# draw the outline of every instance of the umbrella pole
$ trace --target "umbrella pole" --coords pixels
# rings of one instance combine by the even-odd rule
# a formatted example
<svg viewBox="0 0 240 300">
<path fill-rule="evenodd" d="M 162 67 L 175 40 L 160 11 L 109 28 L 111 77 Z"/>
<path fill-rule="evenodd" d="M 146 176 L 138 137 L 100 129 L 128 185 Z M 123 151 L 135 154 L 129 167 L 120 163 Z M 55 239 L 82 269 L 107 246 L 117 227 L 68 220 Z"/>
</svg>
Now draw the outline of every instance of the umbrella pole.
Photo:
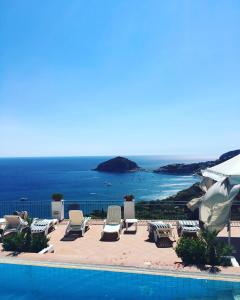
<svg viewBox="0 0 240 300">
<path fill-rule="evenodd" d="M 231 211 L 230 209 L 228 224 L 228 244 L 230 247 L 231 243 Z"/>
</svg>

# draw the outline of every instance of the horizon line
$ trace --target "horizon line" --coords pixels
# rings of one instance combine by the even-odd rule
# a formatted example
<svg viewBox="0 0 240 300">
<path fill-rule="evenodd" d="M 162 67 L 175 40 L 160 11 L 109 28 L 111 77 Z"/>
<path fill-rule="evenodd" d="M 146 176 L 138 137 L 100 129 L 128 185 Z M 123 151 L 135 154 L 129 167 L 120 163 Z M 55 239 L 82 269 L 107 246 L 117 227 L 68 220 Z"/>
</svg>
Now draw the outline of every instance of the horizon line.
<svg viewBox="0 0 240 300">
<path fill-rule="evenodd" d="M 119 156 L 126 157 L 145 157 L 143 156 L 150 157 L 174 157 L 178 158 L 185 157 L 183 158 L 189 157 L 189 159 L 193 158 L 198 159 L 217 159 L 218 155 L 215 156 L 211 155 L 206 155 L 186 154 L 99 154 L 97 155 L 33 155 L 29 156 L 29 155 L 9 156 L 0 156 L 0 159 L 4 159 L 25 158 L 68 158 L 87 157 L 115 157 Z"/>
</svg>

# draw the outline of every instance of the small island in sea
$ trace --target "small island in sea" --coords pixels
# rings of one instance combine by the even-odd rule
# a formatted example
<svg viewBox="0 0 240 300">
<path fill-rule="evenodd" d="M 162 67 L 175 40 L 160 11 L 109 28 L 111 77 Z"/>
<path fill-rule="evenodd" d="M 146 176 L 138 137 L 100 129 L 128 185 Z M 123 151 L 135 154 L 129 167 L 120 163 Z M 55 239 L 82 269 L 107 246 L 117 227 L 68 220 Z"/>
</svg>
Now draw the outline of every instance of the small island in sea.
<svg viewBox="0 0 240 300">
<path fill-rule="evenodd" d="M 101 163 L 93 170 L 97 171 L 104 172 L 121 173 L 126 172 L 131 172 L 140 170 L 140 167 L 135 162 L 123 157 L 119 156 Z"/>
</svg>

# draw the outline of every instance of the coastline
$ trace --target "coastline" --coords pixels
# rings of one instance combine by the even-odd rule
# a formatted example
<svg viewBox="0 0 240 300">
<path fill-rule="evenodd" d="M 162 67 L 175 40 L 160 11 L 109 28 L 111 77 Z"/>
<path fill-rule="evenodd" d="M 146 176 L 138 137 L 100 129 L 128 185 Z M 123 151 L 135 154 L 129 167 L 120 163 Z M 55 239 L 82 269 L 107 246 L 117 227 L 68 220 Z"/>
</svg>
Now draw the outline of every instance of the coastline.
<svg viewBox="0 0 240 300">
<path fill-rule="evenodd" d="M 166 198 L 166 197 L 192 185 L 197 180 L 194 176 L 185 177 L 160 174 L 154 174 L 150 172 L 132 172 L 125 174 L 118 174 L 102 173 L 91 171 L 97 164 L 103 160 L 103 157 L 74 157 L 62 158 L 56 157 L 54 158 L 24 158 L 4 159 L 0 160 L 0 179 L 2 183 L 0 187 L 0 201 L 15 201 L 23 198 L 27 198 L 32 201 L 49 201 L 52 193 L 56 192 L 60 192 L 69 200 L 104 201 L 121 200 L 126 193 L 134 194 L 138 201 L 147 200 L 147 201 Z M 158 166 L 168 163 L 175 162 L 174 160 L 166 160 L 158 156 L 154 157 L 139 157 L 137 163 L 147 169 L 152 170 Z M 112 183 L 108 187 L 106 183 Z"/>
</svg>

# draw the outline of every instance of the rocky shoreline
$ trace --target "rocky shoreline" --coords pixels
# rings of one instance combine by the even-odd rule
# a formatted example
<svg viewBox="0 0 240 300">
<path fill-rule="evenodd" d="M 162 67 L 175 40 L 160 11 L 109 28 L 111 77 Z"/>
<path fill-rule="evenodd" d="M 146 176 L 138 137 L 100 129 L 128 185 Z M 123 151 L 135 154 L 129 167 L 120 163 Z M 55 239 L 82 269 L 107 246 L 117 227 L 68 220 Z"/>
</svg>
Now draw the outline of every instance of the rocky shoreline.
<svg viewBox="0 0 240 300">
<path fill-rule="evenodd" d="M 190 175 L 199 174 L 202 169 L 216 165 L 225 161 L 239 154 L 240 154 L 240 149 L 238 150 L 230 151 L 221 155 L 217 160 L 212 161 L 208 161 L 196 163 L 186 164 L 170 164 L 159 168 L 153 171 L 155 173 L 159 173 L 177 175 Z M 145 171 L 145 170 L 141 168 L 134 162 L 126 158 L 122 157 L 116 157 L 102 163 L 97 166 L 96 171 L 107 172 L 112 172 L 117 173 L 122 172 Z M 167 201 L 170 203 L 186 203 L 195 198 L 199 197 L 203 195 L 203 193 L 199 186 L 199 182 L 194 184 L 190 187 L 184 190 L 180 191 L 176 194 L 160 200 L 153 200 L 156 201 L 163 202 Z"/>
</svg>

